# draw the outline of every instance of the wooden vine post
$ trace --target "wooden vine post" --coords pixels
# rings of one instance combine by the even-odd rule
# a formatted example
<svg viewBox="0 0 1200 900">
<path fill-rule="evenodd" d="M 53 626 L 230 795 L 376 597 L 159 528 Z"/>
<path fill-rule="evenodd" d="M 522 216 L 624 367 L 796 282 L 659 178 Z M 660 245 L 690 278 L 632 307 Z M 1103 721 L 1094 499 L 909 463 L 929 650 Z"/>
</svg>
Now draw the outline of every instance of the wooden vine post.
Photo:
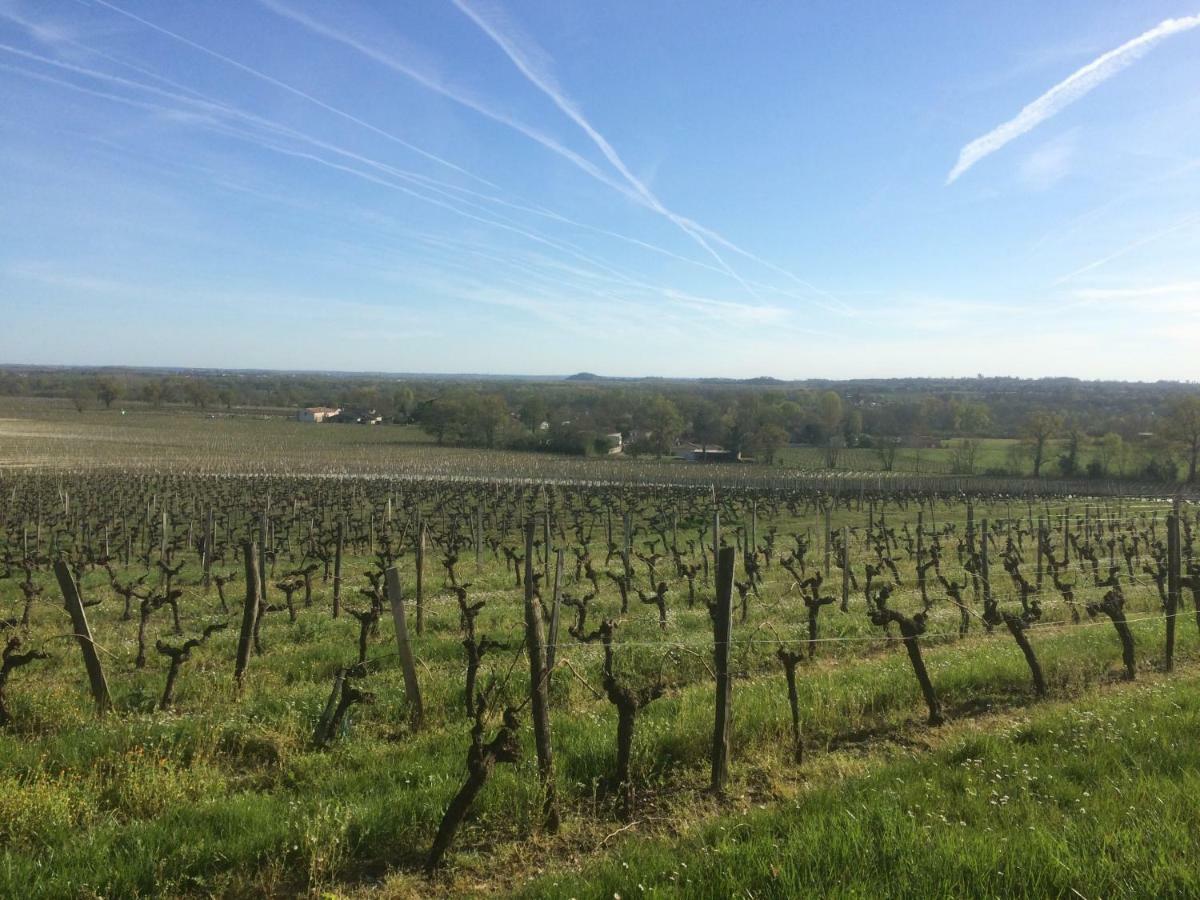
<svg viewBox="0 0 1200 900">
<path fill-rule="evenodd" d="M 983 597 L 985 605 L 990 604 L 992 596 L 989 561 L 989 531 L 988 522 L 985 518 L 981 523 L 980 536 L 980 565 L 983 584 Z"/>
<path fill-rule="evenodd" d="M 831 567 L 831 502 L 827 500 L 824 505 L 824 578 L 830 577 Z"/>
<path fill-rule="evenodd" d="M 424 622 L 424 610 L 423 606 L 424 592 L 424 567 L 426 528 L 424 521 L 419 519 L 418 523 L 416 547 L 415 580 L 416 630 L 418 635 L 423 634 Z"/>
<path fill-rule="evenodd" d="M 332 615 L 335 620 L 340 614 L 342 579 L 342 561 L 344 545 L 344 526 L 340 520 L 337 524 L 334 564 L 333 603 Z"/>
<path fill-rule="evenodd" d="M 1171 512 L 1168 516 L 1167 523 L 1168 538 L 1166 626 L 1166 637 L 1164 657 L 1164 670 L 1172 671 L 1176 632 L 1176 622 L 1180 597 L 1180 562 L 1181 558 L 1179 501 L 1176 497 Z"/>
<path fill-rule="evenodd" d="M 1040 596 L 1043 586 L 1045 566 L 1044 558 L 1047 535 L 1046 523 L 1043 517 L 1039 515 L 1037 527 L 1037 556 L 1036 579 L 1036 591 Z"/>
<path fill-rule="evenodd" d="M 423 708 L 407 626 L 398 571 L 393 565 L 386 570 L 386 589 L 392 613 L 408 704 L 411 727 L 416 731 L 421 727 L 423 720 Z"/>
<path fill-rule="evenodd" d="M 267 588 L 268 578 L 267 562 L 268 540 L 268 528 L 267 515 L 264 511 L 260 518 L 259 529 L 258 564 L 259 592 L 260 602 L 264 604 L 268 602 L 268 592 Z"/>
<path fill-rule="evenodd" d="M 714 572 L 714 585 L 715 583 L 715 573 L 718 563 L 720 548 L 720 512 L 715 503 L 715 491 L 714 494 L 714 507 L 712 523 L 713 534 L 712 539 L 712 552 Z"/>
<path fill-rule="evenodd" d="M 78 589 L 69 567 L 63 560 L 54 562 L 54 571 L 64 597 L 65 605 L 72 620 L 74 634 L 81 648 L 93 697 L 95 701 L 98 713 L 102 715 L 111 708 L 111 698 L 99 656 L 97 652 Z"/>
<path fill-rule="evenodd" d="M 556 549 L 556 558 L 553 588 L 553 595 L 546 651 L 546 671 L 551 674 L 554 668 L 559 629 L 562 594 L 561 590 L 564 565 L 564 548 L 560 547 Z M 546 680 L 548 687 L 550 678 L 549 673 Z"/>
<path fill-rule="evenodd" d="M 735 561 L 735 549 L 730 547 L 720 550 L 717 563 L 715 600 L 709 606 L 713 627 L 715 680 L 716 684 L 711 783 L 710 788 L 714 794 L 723 795 L 728 779 L 732 716 L 732 677 L 730 671 L 732 620 L 732 595 Z"/>
<path fill-rule="evenodd" d="M 847 526 L 843 526 L 842 532 L 843 560 L 842 575 L 841 608 L 843 612 L 848 610 L 850 583 L 850 555 L 849 530 Z"/>
<path fill-rule="evenodd" d="M 235 680 L 238 691 L 242 689 L 252 643 L 254 627 L 258 617 L 260 600 L 259 593 L 258 551 L 252 542 L 247 541 L 243 545 L 245 572 L 246 595 L 244 603 L 242 623 L 239 638 L 235 663 Z"/>
<path fill-rule="evenodd" d="M 478 573 L 482 572 L 483 529 L 483 506 L 481 502 L 476 508 L 474 544 L 476 571 Z"/>
<path fill-rule="evenodd" d="M 214 511 L 212 505 L 208 505 L 203 542 L 204 549 L 202 569 L 203 573 L 203 585 L 207 593 L 211 583 L 211 568 L 215 537 Z"/>
<path fill-rule="evenodd" d="M 557 801 L 550 727 L 547 683 L 548 673 L 541 604 L 535 594 L 533 572 L 535 520 L 531 518 L 526 522 L 525 537 L 524 602 L 526 647 L 530 665 L 530 702 L 539 772 L 544 792 L 543 814 L 545 827 L 551 833 L 558 832 L 560 817 Z"/>
</svg>

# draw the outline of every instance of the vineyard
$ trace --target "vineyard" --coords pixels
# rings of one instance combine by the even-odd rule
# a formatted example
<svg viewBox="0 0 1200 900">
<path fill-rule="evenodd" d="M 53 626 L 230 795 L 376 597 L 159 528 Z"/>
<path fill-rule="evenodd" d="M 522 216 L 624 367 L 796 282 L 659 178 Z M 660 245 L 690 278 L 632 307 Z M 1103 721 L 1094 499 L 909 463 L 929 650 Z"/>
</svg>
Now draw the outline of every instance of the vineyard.
<svg viewBox="0 0 1200 900">
<path fill-rule="evenodd" d="M 160 474 L 105 466 L 77 472 L 16 471 L 2 476 L 4 660 L 0 675 L 4 893 L 128 895 L 346 890 L 384 883 L 400 894 L 429 891 L 517 890 L 534 872 L 601 859 L 637 831 L 671 835 L 690 816 L 712 821 L 739 803 L 765 804 L 794 796 L 807 779 L 879 747 L 919 747 L 934 734 L 1044 701 L 1081 701 L 1112 684 L 1190 667 L 1200 646 L 1200 565 L 1194 558 L 1195 505 L 1130 498 L 1050 498 L 869 489 L 863 480 L 782 488 L 672 485 L 535 484 L 526 479 L 367 478 Z"/>
</svg>

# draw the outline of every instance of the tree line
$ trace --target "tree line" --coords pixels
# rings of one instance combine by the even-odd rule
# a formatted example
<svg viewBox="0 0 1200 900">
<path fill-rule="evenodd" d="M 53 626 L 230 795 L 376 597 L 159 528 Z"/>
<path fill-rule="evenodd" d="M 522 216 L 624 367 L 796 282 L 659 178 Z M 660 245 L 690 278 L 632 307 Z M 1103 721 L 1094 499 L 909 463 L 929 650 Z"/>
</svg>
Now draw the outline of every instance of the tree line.
<svg viewBox="0 0 1200 900">
<path fill-rule="evenodd" d="M 158 408 L 184 405 L 203 410 L 327 406 L 376 411 L 387 422 L 418 425 L 441 444 L 542 451 L 586 455 L 607 453 L 619 434 L 627 454 L 670 455 L 682 441 L 771 464 L 790 443 L 821 448 L 826 466 L 836 467 L 845 449 L 873 450 L 881 468 L 892 469 L 902 454 L 943 445 L 956 472 L 1196 481 L 1200 436 L 1200 386 L 1182 383 L 1085 382 L 1073 379 L 893 379 L 833 381 L 606 379 L 584 375 L 563 379 L 500 379 L 195 370 L 94 369 L 10 367 L 0 370 L 0 396 L 67 398 L 81 411 L 134 404 Z M 1011 439 L 1000 459 L 985 443 L 995 438 Z"/>
</svg>

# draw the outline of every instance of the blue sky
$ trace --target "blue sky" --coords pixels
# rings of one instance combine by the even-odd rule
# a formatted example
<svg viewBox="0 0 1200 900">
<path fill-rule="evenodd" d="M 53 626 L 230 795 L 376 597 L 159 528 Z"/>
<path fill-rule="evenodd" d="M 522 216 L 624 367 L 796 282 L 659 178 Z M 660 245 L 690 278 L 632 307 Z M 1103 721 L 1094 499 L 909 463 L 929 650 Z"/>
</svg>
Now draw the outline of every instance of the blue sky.
<svg viewBox="0 0 1200 900">
<path fill-rule="evenodd" d="M 529 0 L 326 0 L 0 0 L 0 362 L 401 371 L 827 377 L 1003 375 L 1197 380 L 1200 324 L 1200 2 L 876 3 Z"/>
</svg>

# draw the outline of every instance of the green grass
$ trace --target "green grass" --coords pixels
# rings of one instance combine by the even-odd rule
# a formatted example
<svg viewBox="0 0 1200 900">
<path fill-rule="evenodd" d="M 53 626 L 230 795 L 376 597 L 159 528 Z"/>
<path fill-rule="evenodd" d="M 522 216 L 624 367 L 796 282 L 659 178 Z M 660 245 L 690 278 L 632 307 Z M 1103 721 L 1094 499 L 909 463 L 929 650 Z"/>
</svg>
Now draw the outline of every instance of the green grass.
<svg viewBox="0 0 1200 900">
<path fill-rule="evenodd" d="M 966 897 L 1191 897 L 1200 893 L 1200 870 L 1193 864 L 1200 847 L 1200 821 L 1194 800 L 1200 785 L 1196 746 L 1200 736 L 1200 675 L 1189 674 L 1047 707 L 997 722 L 990 731 L 958 726 L 931 751 L 913 751 L 871 763 L 862 775 L 809 782 L 793 801 L 762 807 L 734 800 L 741 812 L 697 824 L 676 822 L 672 838 L 627 838 L 577 873 L 545 875 L 519 894 L 523 897 Z"/>
</svg>

